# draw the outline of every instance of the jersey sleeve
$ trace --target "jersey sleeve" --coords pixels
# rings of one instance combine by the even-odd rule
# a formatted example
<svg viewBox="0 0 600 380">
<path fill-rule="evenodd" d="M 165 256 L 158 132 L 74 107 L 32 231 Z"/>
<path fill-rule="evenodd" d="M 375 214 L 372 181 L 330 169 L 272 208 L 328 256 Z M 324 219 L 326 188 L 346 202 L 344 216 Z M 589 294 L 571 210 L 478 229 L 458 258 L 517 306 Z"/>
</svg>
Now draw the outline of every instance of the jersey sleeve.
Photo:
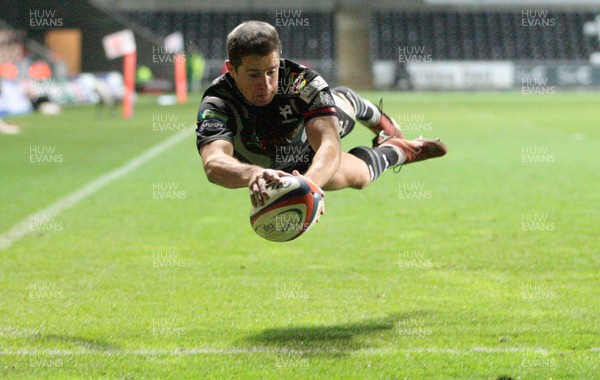
<svg viewBox="0 0 600 380">
<path fill-rule="evenodd" d="M 233 143 L 234 130 L 230 127 L 232 119 L 223 100 L 217 97 L 208 96 L 203 99 L 200 105 L 197 118 L 197 123 L 196 134 L 197 138 L 196 142 L 198 150 L 205 145 L 216 140 L 226 140 Z"/>
<path fill-rule="evenodd" d="M 323 116 L 337 116 L 334 100 L 332 96 L 327 82 L 319 75 L 313 71 L 308 77 L 312 77 L 300 92 L 300 97 L 304 102 L 308 104 L 308 108 L 303 116 L 305 122 L 313 118 Z"/>
</svg>

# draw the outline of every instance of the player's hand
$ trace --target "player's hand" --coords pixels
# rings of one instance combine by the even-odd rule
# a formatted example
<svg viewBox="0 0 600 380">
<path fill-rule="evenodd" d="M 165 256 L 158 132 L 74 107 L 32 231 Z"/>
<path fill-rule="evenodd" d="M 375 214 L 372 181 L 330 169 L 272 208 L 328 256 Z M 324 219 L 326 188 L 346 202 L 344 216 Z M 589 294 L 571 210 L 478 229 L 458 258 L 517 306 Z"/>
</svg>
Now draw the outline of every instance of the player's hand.
<svg viewBox="0 0 600 380">
<path fill-rule="evenodd" d="M 259 206 L 263 206 L 269 198 L 266 188 L 267 182 L 273 182 L 277 184 L 281 184 L 281 177 L 289 176 L 290 174 L 280 170 L 266 169 L 261 169 L 254 172 L 250 179 L 249 186 L 251 202 L 254 207 Z"/>
<path fill-rule="evenodd" d="M 302 178 L 303 179 L 308 182 L 316 188 L 318 193 L 324 198 L 325 194 L 321 187 L 320 187 L 313 182 L 310 178 L 303 175 L 298 171 L 293 169 L 292 174 L 293 176 L 297 176 Z M 324 215 L 325 213 L 325 203 L 323 199 L 323 201 L 320 215 Z M 319 222 L 320 217 L 321 216 L 317 217 L 317 222 Z"/>
</svg>

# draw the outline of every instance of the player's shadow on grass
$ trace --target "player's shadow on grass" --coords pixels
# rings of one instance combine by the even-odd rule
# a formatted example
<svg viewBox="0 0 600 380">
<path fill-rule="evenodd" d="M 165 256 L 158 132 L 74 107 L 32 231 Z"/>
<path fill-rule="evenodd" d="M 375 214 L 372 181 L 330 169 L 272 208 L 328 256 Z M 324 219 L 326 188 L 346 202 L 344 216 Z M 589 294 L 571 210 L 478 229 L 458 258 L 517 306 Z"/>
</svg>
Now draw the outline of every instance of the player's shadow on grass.
<svg viewBox="0 0 600 380">
<path fill-rule="evenodd" d="M 40 341 L 49 342 L 55 342 L 67 344 L 67 345 L 86 349 L 92 351 L 117 351 L 121 349 L 121 347 L 115 344 L 112 344 L 104 341 L 79 337 L 67 335 L 59 335 L 51 334 L 49 335 L 39 335 L 38 338 Z"/>
<path fill-rule="evenodd" d="M 386 341 L 395 338 L 395 329 L 397 322 L 400 318 L 397 314 L 385 318 L 351 323 L 326 326 L 306 326 L 266 329 L 259 333 L 245 338 L 246 341 L 254 345 L 267 346 L 274 346 L 282 350 L 299 350 L 308 354 L 340 356 L 368 347 L 371 340 L 371 347 L 378 338 Z"/>
</svg>

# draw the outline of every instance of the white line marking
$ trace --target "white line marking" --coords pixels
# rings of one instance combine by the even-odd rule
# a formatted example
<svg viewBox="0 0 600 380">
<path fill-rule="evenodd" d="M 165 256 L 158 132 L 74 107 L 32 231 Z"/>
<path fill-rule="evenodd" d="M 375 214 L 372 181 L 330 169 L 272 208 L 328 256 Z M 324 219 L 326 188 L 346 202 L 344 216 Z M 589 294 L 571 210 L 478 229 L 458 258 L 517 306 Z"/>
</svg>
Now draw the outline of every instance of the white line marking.
<svg viewBox="0 0 600 380">
<path fill-rule="evenodd" d="M 190 135 L 193 130 L 191 128 L 174 135 L 149 149 L 143 153 L 122 166 L 107 173 L 90 182 L 79 189 L 69 194 L 42 210 L 15 224 L 12 228 L 0 236 L 0 250 L 6 249 L 20 239 L 26 236 L 34 230 L 31 227 L 31 220 L 48 220 L 54 218 L 63 211 L 71 207 L 104 187 L 134 170 L 176 144 Z"/>
<path fill-rule="evenodd" d="M 266 354 L 294 354 L 298 355 L 349 354 L 364 354 L 368 355 L 387 354 L 418 354 L 422 353 L 459 355 L 484 354 L 492 354 L 529 353 L 534 352 L 546 355 L 554 353 L 553 351 L 542 347 L 507 347 L 503 348 L 493 347 L 475 347 L 467 349 L 428 347 L 413 347 L 402 349 L 371 348 L 359 350 L 343 350 L 329 349 L 299 350 L 282 348 L 278 349 L 265 347 L 249 347 L 245 348 L 192 348 L 171 350 L 149 349 L 126 350 L 110 349 L 99 349 L 95 350 L 85 349 L 78 350 L 56 349 L 39 350 L 35 349 L 23 349 L 11 351 L 0 351 L 0 356 L 63 356 L 98 355 L 113 356 L 117 355 L 132 356 L 165 356 L 214 355 Z M 579 352 L 598 352 L 600 348 L 595 347 Z"/>
</svg>

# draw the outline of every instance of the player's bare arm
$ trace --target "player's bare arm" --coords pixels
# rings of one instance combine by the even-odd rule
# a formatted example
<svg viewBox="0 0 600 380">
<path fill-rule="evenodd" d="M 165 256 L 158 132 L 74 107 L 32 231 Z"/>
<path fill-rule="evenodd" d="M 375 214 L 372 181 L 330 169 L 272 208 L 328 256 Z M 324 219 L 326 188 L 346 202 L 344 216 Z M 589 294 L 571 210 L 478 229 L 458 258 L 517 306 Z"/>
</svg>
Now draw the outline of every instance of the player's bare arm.
<svg viewBox="0 0 600 380">
<path fill-rule="evenodd" d="M 274 182 L 279 183 L 281 177 L 290 174 L 279 170 L 266 169 L 259 166 L 243 163 L 233 157 L 234 147 L 229 141 L 223 140 L 217 140 L 200 148 L 200 154 L 202 158 L 205 172 L 209 181 L 218 185 L 228 188 L 239 188 L 248 187 L 250 191 L 251 202 L 255 206 L 264 204 L 264 200 L 269 198 L 265 187 L 268 182 Z"/>
<path fill-rule="evenodd" d="M 338 169 L 340 164 L 341 156 L 341 142 L 339 134 L 336 127 L 339 119 L 335 116 L 325 116 L 310 119 L 306 125 L 306 129 L 308 140 L 315 153 L 311 166 L 304 175 L 309 178 L 317 185 L 321 187 L 328 183 Z"/>
</svg>

